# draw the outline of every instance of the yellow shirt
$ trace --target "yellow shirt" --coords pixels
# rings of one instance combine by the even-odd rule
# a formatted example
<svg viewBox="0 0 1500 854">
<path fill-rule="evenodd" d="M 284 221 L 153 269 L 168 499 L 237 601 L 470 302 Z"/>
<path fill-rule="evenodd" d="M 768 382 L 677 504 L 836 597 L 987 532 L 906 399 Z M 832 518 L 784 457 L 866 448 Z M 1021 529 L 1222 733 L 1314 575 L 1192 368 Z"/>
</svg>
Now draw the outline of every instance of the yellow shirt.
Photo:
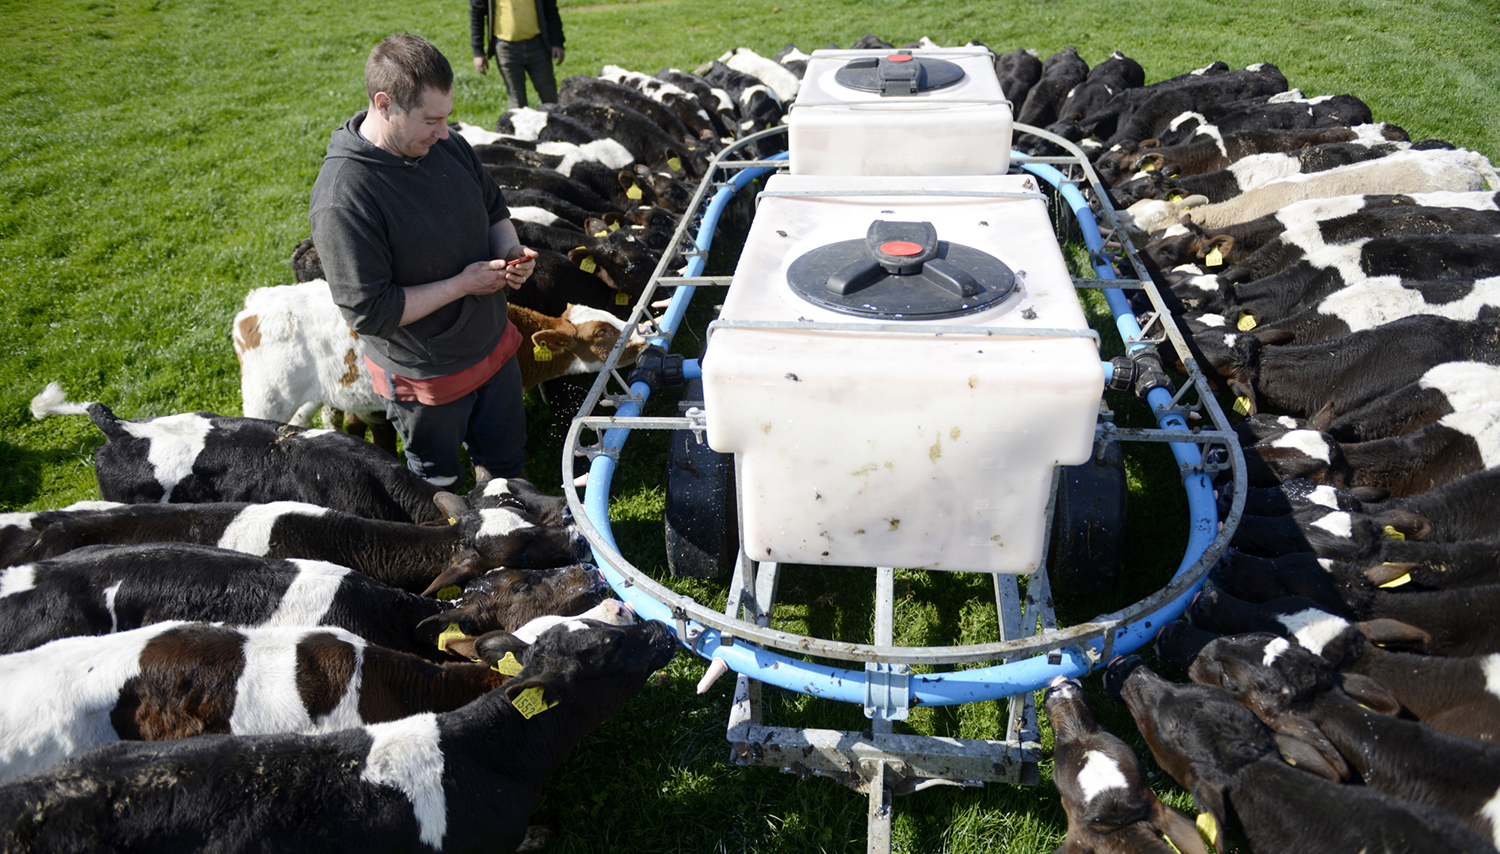
<svg viewBox="0 0 1500 854">
<path fill-rule="evenodd" d="M 494 28 L 496 37 L 503 41 L 515 42 L 528 40 L 541 34 L 537 14 L 536 4 L 531 0 L 495 0 Z"/>
</svg>

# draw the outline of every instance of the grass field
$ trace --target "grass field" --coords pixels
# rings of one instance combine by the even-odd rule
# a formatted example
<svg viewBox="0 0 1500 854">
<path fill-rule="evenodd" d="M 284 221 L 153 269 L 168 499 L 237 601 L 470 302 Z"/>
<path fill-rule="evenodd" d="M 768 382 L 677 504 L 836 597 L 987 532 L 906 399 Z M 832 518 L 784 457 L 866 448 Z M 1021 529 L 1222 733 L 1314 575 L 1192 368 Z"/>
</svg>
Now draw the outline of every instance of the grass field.
<svg viewBox="0 0 1500 854">
<path fill-rule="evenodd" d="M 103 400 L 127 418 L 201 409 L 238 415 L 238 380 L 228 323 L 249 289 L 291 282 L 288 255 L 307 230 L 307 197 L 330 131 L 362 105 L 362 65 L 369 47 L 390 32 L 411 29 L 435 41 L 456 65 L 457 119 L 490 127 L 504 99 L 497 75 L 478 76 L 468 62 L 467 4 L 372 1 L 356 8 L 297 0 L 0 0 L 0 254 L 0 511 L 54 507 L 96 495 L 90 456 L 102 438 L 85 418 L 31 419 L 26 405 L 48 380 L 61 380 L 73 400 Z M 1389 0 L 1164 0 L 1160 3 L 855 0 L 564 2 L 569 56 L 560 73 L 596 74 L 604 63 L 650 73 L 666 65 L 689 69 L 739 45 L 769 54 L 791 41 L 806 51 L 873 32 L 897 44 L 925 35 L 945 45 L 979 39 L 998 52 L 1029 46 L 1045 56 L 1071 43 L 1092 64 L 1118 48 L 1145 65 L 1148 83 L 1221 59 L 1236 67 L 1269 60 L 1308 95 L 1353 93 L 1368 101 L 1377 119 L 1500 157 L 1500 12 L 1491 0 L 1446 0 L 1417 4 Z M 702 663 L 681 655 L 662 679 L 572 754 L 538 805 L 538 819 L 560 828 L 550 850 L 560 852 L 837 852 L 863 849 L 865 800 L 827 780 L 800 780 L 769 769 L 731 767 L 724 736 L 729 679 L 701 699 L 693 691 Z M 895 850 L 918 852 L 1051 852 L 1062 836 L 1064 816 L 1044 765 L 1041 786 L 928 790 L 896 803 Z M 1137 463 L 1129 560 L 1147 590 L 1163 573 L 1184 521 L 1180 496 L 1162 491 L 1145 460 Z M 645 568 L 660 571 L 660 470 L 650 462 L 621 467 L 612 513 L 616 534 Z M 787 627 L 799 630 L 853 617 L 869 595 L 827 569 L 802 575 L 788 592 Z M 913 619 L 906 631 L 919 633 L 932 623 L 983 624 L 987 586 L 964 575 L 901 574 L 897 597 L 933 597 L 957 612 Z M 996 737 L 997 709 L 980 705 L 915 714 L 908 731 L 977 738 Z M 776 723 L 859 729 L 859 711 L 772 693 L 766 715 Z M 555 435 L 541 426 L 544 406 L 534 402 L 533 476 L 549 489 L 561 483 Z M 1146 755 L 1121 709 L 1099 700 L 1101 716 Z M 1190 800 L 1158 771 L 1155 788 L 1184 809 Z M 706 602 L 724 596 L 711 582 L 679 585 Z M 646 435 L 632 451 L 659 462 L 661 440 Z M 1072 602 L 1073 617 L 1097 614 L 1101 603 Z"/>
</svg>

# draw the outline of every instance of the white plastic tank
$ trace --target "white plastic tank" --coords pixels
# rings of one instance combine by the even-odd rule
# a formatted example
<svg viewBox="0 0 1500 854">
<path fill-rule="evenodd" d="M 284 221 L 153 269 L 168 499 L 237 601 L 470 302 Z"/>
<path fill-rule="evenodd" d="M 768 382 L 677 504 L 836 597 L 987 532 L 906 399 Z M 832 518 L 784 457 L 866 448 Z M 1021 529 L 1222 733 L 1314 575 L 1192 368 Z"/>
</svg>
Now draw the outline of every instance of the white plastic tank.
<svg viewBox="0 0 1500 854">
<path fill-rule="evenodd" d="M 1085 461 L 1091 452 L 1103 380 L 1100 357 L 1051 227 L 1047 206 L 1031 176 L 989 176 L 952 178 L 776 175 L 769 180 L 702 363 L 707 439 L 712 449 L 736 455 L 742 542 L 749 558 L 765 561 L 1030 573 L 1039 563 L 1053 468 Z"/>
<path fill-rule="evenodd" d="M 994 71 L 994 55 L 981 46 L 958 48 L 883 50 L 817 50 L 808 61 L 799 92 L 787 116 L 791 173 L 814 175 L 942 175 L 1003 174 L 1008 170 L 1013 121 L 1012 110 Z"/>
</svg>

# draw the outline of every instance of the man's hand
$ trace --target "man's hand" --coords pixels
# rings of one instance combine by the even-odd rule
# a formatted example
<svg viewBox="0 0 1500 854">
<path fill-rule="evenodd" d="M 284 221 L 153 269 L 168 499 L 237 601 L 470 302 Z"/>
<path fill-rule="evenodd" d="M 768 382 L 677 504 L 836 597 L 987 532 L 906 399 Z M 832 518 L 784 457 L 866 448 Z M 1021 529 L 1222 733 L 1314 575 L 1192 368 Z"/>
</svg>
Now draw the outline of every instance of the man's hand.
<svg viewBox="0 0 1500 854">
<path fill-rule="evenodd" d="M 560 65 L 563 63 L 565 56 L 565 50 L 562 46 L 551 47 L 551 55 L 556 65 Z"/>
<path fill-rule="evenodd" d="M 486 74 L 487 64 L 487 57 L 483 55 L 473 56 L 473 63 L 477 72 L 482 75 Z"/>
<path fill-rule="evenodd" d="M 525 281 L 533 275 L 538 254 L 535 250 L 518 244 L 512 247 L 507 253 L 505 264 L 504 273 L 508 286 L 513 289 L 519 289 Z"/>
</svg>

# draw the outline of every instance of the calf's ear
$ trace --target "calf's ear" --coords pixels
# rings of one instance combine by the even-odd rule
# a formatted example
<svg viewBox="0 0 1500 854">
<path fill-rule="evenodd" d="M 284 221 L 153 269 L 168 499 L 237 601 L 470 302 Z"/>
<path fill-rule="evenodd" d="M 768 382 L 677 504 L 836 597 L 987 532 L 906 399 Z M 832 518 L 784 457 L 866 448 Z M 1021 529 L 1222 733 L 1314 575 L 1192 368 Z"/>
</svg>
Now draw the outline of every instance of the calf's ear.
<svg viewBox="0 0 1500 854">
<path fill-rule="evenodd" d="M 1167 838 L 1181 854 L 1208 854 L 1208 850 L 1194 823 L 1181 813 L 1153 797 L 1151 824 L 1157 831 Z"/>
<path fill-rule="evenodd" d="M 1342 689 L 1361 705 L 1373 711 L 1392 716 L 1398 715 L 1404 710 L 1399 701 L 1385 686 L 1365 675 L 1356 673 L 1342 673 L 1338 676 Z"/>
<path fill-rule="evenodd" d="M 1349 778 L 1349 768 L 1341 759 L 1337 760 L 1340 767 L 1335 767 L 1326 754 L 1310 744 L 1297 737 L 1277 733 L 1274 737 L 1278 749 L 1284 761 L 1293 766 L 1316 775 L 1332 782 L 1342 782 Z"/>
<path fill-rule="evenodd" d="M 434 503 L 448 518 L 450 522 L 454 522 L 470 509 L 463 498 L 453 493 L 442 491 L 434 495 Z"/>
<path fill-rule="evenodd" d="M 1374 643 L 1383 646 L 1409 647 L 1424 651 L 1431 640 L 1430 634 L 1418 627 L 1391 618 L 1377 618 L 1377 619 L 1355 623 L 1356 627 Z"/>
<path fill-rule="evenodd" d="M 1202 841 L 1213 847 L 1218 854 L 1225 854 L 1227 847 L 1225 836 L 1225 818 L 1227 811 L 1225 803 L 1223 787 L 1211 785 L 1199 779 L 1189 789 L 1200 812 L 1195 821 L 1195 829 Z"/>
<path fill-rule="evenodd" d="M 1374 521 L 1385 529 L 1389 536 L 1393 531 L 1401 535 L 1398 539 L 1424 540 L 1431 532 L 1433 526 L 1424 516 L 1408 510 L 1394 508 L 1375 515 Z"/>
</svg>

